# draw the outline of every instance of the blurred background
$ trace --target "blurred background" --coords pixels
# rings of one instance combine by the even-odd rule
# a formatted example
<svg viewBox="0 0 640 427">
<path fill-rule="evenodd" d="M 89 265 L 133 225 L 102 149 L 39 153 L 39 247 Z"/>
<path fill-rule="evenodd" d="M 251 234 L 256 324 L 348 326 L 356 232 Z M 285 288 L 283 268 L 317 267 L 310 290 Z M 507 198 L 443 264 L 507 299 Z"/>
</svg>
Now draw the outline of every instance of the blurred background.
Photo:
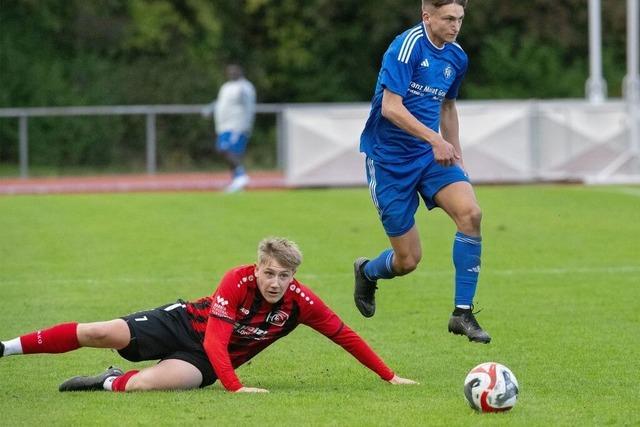
<svg viewBox="0 0 640 427">
<path fill-rule="evenodd" d="M 420 0 L 378 0 L 374 2 L 348 0 L 114 0 L 0 0 L 0 108 L 141 105 L 188 105 L 197 106 L 211 102 L 223 80 L 223 65 L 231 60 L 243 63 L 248 78 L 256 85 L 259 104 L 368 102 L 372 95 L 382 55 L 394 36 L 420 20 Z M 588 0 L 470 0 L 459 41 L 470 57 L 470 68 L 460 94 L 460 101 L 531 99 L 585 98 L 585 83 L 589 75 Z M 29 175 L 70 175 L 145 171 L 145 115 L 95 115 L 28 118 Z M 155 137 L 157 141 L 157 168 L 158 172 L 223 170 L 213 152 L 212 122 L 196 114 L 155 116 Z M 602 0 L 602 71 L 609 98 L 621 98 L 626 66 L 626 1 Z M 250 171 L 279 169 L 276 115 L 259 113 L 247 160 Z M 19 128 L 16 118 L 0 117 L 0 176 L 19 176 Z"/>
</svg>

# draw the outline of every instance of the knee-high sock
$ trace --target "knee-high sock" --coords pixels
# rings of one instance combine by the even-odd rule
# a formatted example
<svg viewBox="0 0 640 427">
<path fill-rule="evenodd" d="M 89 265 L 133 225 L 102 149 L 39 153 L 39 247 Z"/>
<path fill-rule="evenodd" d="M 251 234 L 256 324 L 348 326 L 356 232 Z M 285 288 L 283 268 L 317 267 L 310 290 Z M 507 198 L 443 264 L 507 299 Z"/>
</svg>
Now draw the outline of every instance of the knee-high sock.
<svg viewBox="0 0 640 427">
<path fill-rule="evenodd" d="M 364 267 L 364 273 L 367 278 L 372 281 L 375 281 L 379 279 L 389 279 L 395 277 L 396 275 L 392 268 L 393 256 L 393 249 L 388 249 L 384 251 L 377 257 L 366 263 Z"/>
<path fill-rule="evenodd" d="M 74 350 L 80 347 L 77 336 L 77 329 L 78 323 L 65 323 L 56 325 L 46 329 L 36 331 L 19 337 L 23 354 L 50 353 L 62 353 Z"/>
<path fill-rule="evenodd" d="M 139 372 L 138 370 L 130 370 L 132 371 L 127 371 L 124 375 L 117 377 L 110 383 L 110 390 L 116 392 L 126 392 L 126 385 L 131 378 Z"/>
<path fill-rule="evenodd" d="M 453 260 L 455 268 L 455 305 L 471 306 L 476 291 L 481 262 L 481 237 L 476 237 L 468 236 L 458 231 L 455 236 L 453 247 Z"/>
</svg>

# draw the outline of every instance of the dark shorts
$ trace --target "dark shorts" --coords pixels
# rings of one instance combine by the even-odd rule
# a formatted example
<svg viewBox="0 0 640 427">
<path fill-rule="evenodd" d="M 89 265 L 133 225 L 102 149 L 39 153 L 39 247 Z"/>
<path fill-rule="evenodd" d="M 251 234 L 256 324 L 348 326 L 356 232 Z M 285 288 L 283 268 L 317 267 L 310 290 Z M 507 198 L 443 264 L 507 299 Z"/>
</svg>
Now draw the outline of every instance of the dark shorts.
<svg viewBox="0 0 640 427">
<path fill-rule="evenodd" d="M 372 200 L 377 209 L 386 234 L 390 237 L 395 237 L 403 235 L 411 229 L 415 223 L 414 217 L 419 205 L 419 198 L 422 198 L 426 206 L 430 210 L 437 206 L 435 196 L 441 189 L 450 184 L 462 181 L 469 182 L 469 178 L 463 170 L 457 165 L 447 167 L 439 165 L 432 156 L 425 156 L 410 162 L 398 164 L 375 162 L 372 158 L 366 157 L 366 173 Z"/>
<path fill-rule="evenodd" d="M 204 387 L 213 384 L 217 378 L 201 343 L 199 339 L 192 329 L 183 301 L 179 300 L 175 303 L 162 306 L 152 310 L 137 312 L 121 318 L 127 322 L 131 333 L 131 340 L 128 346 L 118 351 L 123 358 L 133 362 L 156 360 L 178 359 L 190 363 L 202 373 L 203 381 L 200 387 Z"/>
</svg>

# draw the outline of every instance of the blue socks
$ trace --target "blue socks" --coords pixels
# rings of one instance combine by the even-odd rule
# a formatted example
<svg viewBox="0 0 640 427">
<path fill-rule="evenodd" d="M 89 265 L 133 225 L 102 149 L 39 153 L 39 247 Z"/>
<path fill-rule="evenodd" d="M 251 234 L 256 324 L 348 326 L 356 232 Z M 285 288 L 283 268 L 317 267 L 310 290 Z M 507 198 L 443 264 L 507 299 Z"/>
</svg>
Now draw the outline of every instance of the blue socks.
<svg viewBox="0 0 640 427">
<path fill-rule="evenodd" d="M 476 237 L 468 236 L 458 231 L 455 236 L 453 247 L 453 261 L 455 269 L 455 303 L 456 307 L 471 308 L 476 291 L 480 270 L 482 241 L 481 237 Z M 370 281 L 375 281 L 379 279 L 390 279 L 398 275 L 392 270 L 393 250 L 388 248 L 377 257 L 366 263 L 363 269 L 365 275 Z"/>
<path fill-rule="evenodd" d="M 374 281 L 381 279 L 389 279 L 395 277 L 396 275 L 393 271 L 392 265 L 393 255 L 393 249 L 387 249 L 381 253 L 378 257 L 373 259 L 366 263 L 363 269 L 364 270 L 364 274 L 369 280 Z"/>
<path fill-rule="evenodd" d="M 455 306 L 471 306 L 475 295 L 480 270 L 482 241 L 481 237 L 472 237 L 457 231 L 453 246 L 453 261 L 455 269 Z"/>
</svg>

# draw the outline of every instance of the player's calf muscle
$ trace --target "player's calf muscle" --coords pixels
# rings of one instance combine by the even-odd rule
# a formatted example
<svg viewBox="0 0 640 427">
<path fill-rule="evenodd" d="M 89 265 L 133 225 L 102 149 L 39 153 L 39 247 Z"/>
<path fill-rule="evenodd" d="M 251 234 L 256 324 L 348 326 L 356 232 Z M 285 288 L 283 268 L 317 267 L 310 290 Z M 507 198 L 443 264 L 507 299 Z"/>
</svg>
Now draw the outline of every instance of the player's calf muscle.
<svg viewBox="0 0 640 427">
<path fill-rule="evenodd" d="M 409 255 L 410 256 L 400 257 L 401 256 L 394 257 L 393 267 L 395 272 L 399 275 L 404 275 L 414 271 L 417 267 L 421 259 L 421 256 L 417 256 Z"/>
</svg>

